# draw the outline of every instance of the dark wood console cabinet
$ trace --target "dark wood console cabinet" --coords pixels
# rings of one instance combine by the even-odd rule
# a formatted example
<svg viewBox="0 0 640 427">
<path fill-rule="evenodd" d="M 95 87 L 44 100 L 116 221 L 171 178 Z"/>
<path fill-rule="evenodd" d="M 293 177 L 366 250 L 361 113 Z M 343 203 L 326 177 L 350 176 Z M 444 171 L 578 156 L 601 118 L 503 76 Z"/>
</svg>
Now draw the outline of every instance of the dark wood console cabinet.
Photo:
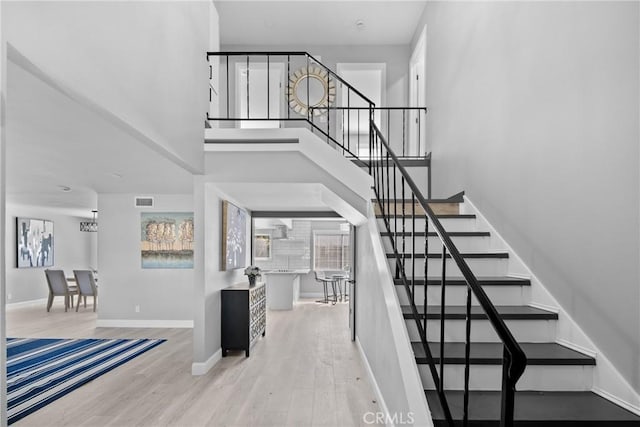
<svg viewBox="0 0 640 427">
<path fill-rule="evenodd" d="M 259 283 L 252 287 L 247 284 L 238 284 L 221 290 L 221 312 L 222 357 L 226 356 L 228 350 L 244 350 L 247 357 L 249 356 L 251 347 L 260 336 L 265 336 L 266 322 L 266 295 L 264 283 Z"/>
</svg>

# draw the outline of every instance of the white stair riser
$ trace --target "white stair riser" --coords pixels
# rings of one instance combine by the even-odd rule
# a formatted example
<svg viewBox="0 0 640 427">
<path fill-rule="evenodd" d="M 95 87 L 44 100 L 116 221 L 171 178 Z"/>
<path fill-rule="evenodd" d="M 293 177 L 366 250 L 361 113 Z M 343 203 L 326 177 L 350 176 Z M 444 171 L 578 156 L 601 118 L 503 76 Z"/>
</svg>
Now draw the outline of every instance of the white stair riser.
<svg viewBox="0 0 640 427">
<path fill-rule="evenodd" d="M 508 258 L 465 258 L 466 263 L 476 276 L 504 276 L 508 274 Z M 441 275 L 442 267 L 442 259 L 428 259 L 428 276 L 437 276 Z M 462 274 L 453 259 L 448 258 L 446 262 L 446 276 L 461 276 Z M 425 258 L 415 260 L 415 276 L 424 276 L 424 268 Z M 404 259 L 405 273 L 408 276 L 412 275 L 413 269 L 412 264 L 413 260 L 409 259 Z M 391 273 L 395 276 L 395 268 L 397 263 L 395 258 L 387 258 Z"/>
<path fill-rule="evenodd" d="M 439 218 L 440 223 L 442 224 L 445 230 L 449 232 L 456 231 L 477 231 L 477 218 Z M 397 226 L 397 231 L 403 231 L 402 222 L 399 216 L 397 223 L 391 217 L 390 225 L 391 231 L 395 231 Z M 416 218 L 415 223 L 415 227 L 416 231 L 425 231 L 425 218 Z M 406 218 L 404 226 L 404 231 L 408 232 L 413 230 L 413 224 L 411 218 Z M 383 220 L 380 217 L 378 225 L 380 231 L 387 231 Z M 434 230 L 432 225 L 430 222 L 429 227 L 430 232 Z"/>
<path fill-rule="evenodd" d="M 528 365 L 523 375 L 517 383 L 517 390 L 564 391 L 587 391 L 592 389 L 593 383 L 593 366 L 587 365 Z M 469 386 L 470 390 L 501 390 L 502 372 L 502 365 L 470 365 Z M 464 390 L 464 365 L 445 365 L 444 370 L 445 388 L 451 390 Z M 418 366 L 424 389 L 434 390 L 435 388 L 430 369 L 425 363 Z M 436 364 L 439 376 L 440 372 L 440 366 Z"/>
<path fill-rule="evenodd" d="M 475 253 L 490 252 L 496 249 L 491 247 L 491 238 L 487 236 L 486 237 L 468 236 L 453 236 L 452 240 L 460 253 Z M 442 244 L 438 236 L 429 238 L 429 253 L 442 253 Z M 415 237 L 415 244 L 416 252 L 424 253 L 424 249 L 425 241 L 424 237 Z M 405 252 L 411 252 L 413 243 L 413 239 L 409 236 L 404 238 L 404 244 Z M 391 239 L 388 235 L 382 237 L 385 250 L 388 252 L 392 251 Z M 402 252 L 403 245 L 403 241 L 402 237 L 396 237 L 396 244 L 399 252 Z"/>
<path fill-rule="evenodd" d="M 556 332 L 556 320 L 507 320 L 506 325 L 514 336 L 517 341 L 522 342 L 555 342 Z M 471 324 L 471 338 L 472 342 L 501 342 L 490 323 L 486 320 L 472 319 Z M 448 319 L 445 322 L 445 340 L 453 342 L 465 342 L 465 335 L 466 320 Z M 440 319 L 434 319 L 427 322 L 427 335 L 429 341 L 440 341 Z M 414 319 L 405 319 L 405 322 L 409 336 L 412 341 L 419 341 L 420 339 Z"/>
<path fill-rule="evenodd" d="M 530 286 L 483 286 L 483 289 L 491 301 L 495 305 L 526 305 L 530 300 Z M 445 305 L 465 305 L 467 296 L 467 286 L 446 286 Z M 427 296 L 429 305 L 441 305 L 441 286 L 429 285 Z M 407 305 L 409 300 L 404 286 L 396 286 L 395 288 L 401 305 Z M 414 300 L 417 305 L 422 305 L 424 302 L 424 286 L 415 286 L 415 293 Z M 472 293 L 472 305 L 478 305 L 477 299 Z"/>
</svg>

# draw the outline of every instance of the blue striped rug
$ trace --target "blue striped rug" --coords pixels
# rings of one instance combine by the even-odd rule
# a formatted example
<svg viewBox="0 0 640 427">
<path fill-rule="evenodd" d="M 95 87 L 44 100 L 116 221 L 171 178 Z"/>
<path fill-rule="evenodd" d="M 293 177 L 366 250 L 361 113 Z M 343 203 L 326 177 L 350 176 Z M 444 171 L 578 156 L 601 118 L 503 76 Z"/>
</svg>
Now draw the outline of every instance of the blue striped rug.
<svg viewBox="0 0 640 427">
<path fill-rule="evenodd" d="M 84 384 L 147 351 L 165 341 L 160 339 L 37 339 L 7 338 L 7 381 L 8 425 L 39 409 Z"/>
</svg>

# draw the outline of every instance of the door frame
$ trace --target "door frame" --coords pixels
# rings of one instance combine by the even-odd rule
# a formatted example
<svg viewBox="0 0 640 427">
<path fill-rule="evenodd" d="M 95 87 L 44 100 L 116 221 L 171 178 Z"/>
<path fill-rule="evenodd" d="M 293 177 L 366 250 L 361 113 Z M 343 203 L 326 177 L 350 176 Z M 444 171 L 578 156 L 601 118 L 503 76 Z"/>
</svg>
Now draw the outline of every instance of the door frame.
<svg viewBox="0 0 640 427">
<path fill-rule="evenodd" d="M 426 107 L 426 67 L 427 27 L 426 23 L 421 32 L 410 58 L 409 65 L 409 107 Z M 426 127 L 424 117 L 418 121 L 419 112 L 411 110 L 410 114 L 409 139 L 409 143 L 406 151 L 408 155 L 424 155 L 427 151 L 426 144 L 421 143 L 425 140 Z M 416 124 L 420 124 L 419 128 L 412 124 Z"/>
</svg>

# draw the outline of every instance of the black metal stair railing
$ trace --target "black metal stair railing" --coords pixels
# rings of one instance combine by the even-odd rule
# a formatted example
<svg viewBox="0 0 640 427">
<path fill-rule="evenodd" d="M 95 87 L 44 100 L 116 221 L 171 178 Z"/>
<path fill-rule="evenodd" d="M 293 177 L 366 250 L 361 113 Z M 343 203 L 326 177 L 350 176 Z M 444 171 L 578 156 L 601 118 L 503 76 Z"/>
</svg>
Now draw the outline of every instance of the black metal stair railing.
<svg viewBox="0 0 640 427">
<path fill-rule="evenodd" d="M 219 111 L 207 113 L 207 120 L 218 122 L 220 127 L 289 127 L 302 124 L 309 127 L 312 132 L 322 135 L 328 143 L 333 144 L 349 157 L 367 157 L 373 133 L 370 127 L 370 111 L 375 105 L 371 100 L 307 52 L 208 52 L 210 84 L 209 88 L 210 102 L 215 95 L 218 99 Z M 368 111 L 362 113 L 363 119 L 352 133 L 357 132 L 356 137 L 366 142 L 367 150 L 359 151 L 360 146 L 348 144 L 338 136 L 345 130 L 337 119 L 336 111 L 316 108 L 332 106 L 338 102 L 346 109 L 359 108 Z"/>
<path fill-rule="evenodd" d="M 402 283 L 410 303 L 411 315 L 415 321 L 420 339 L 445 417 L 450 427 L 455 425 L 445 391 L 445 370 L 446 358 L 444 353 L 446 292 L 447 286 L 446 268 L 448 259 L 453 260 L 467 284 L 466 303 L 464 385 L 462 425 L 467 427 L 469 420 L 469 394 L 471 327 L 471 302 L 474 295 L 503 345 L 502 396 L 500 423 L 502 427 L 514 426 L 515 387 L 526 366 L 526 356 L 463 258 L 428 203 L 387 142 L 382 131 L 373 122 L 374 136 L 371 149 L 372 171 L 378 214 L 382 217 L 390 239 L 395 261 L 395 275 Z M 439 339 L 439 356 L 435 358 L 429 345 L 427 331 L 428 308 L 429 248 L 428 234 L 430 224 L 440 240 L 442 264 L 438 277 L 441 285 L 440 310 L 435 316 L 440 318 Z M 424 230 L 425 242 L 423 248 L 416 248 L 417 220 L 424 218 Z M 424 274 L 424 294 L 422 307 L 416 305 L 416 283 L 420 281 L 418 274 Z M 424 257 L 424 266 L 421 272 L 416 272 L 416 259 Z M 424 249 L 424 256 L 419 250 Z"/>
</svg>

